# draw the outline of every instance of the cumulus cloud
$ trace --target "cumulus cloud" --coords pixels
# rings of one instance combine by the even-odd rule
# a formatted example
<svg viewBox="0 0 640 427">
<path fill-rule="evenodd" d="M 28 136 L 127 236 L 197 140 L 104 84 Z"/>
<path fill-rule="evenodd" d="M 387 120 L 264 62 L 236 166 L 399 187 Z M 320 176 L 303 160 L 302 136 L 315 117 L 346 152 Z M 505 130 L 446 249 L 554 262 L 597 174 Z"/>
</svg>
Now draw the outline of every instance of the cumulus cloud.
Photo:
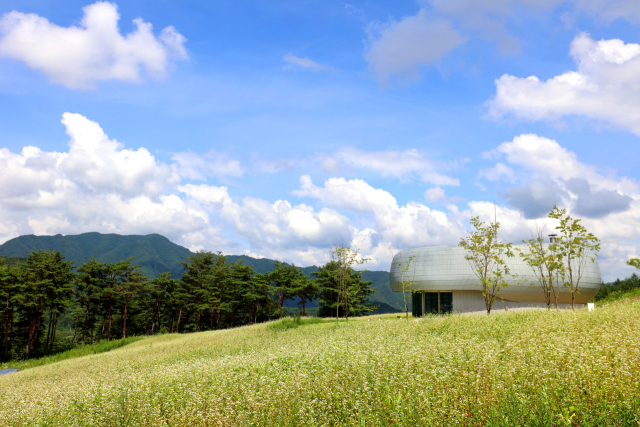
<svg viewBox="0 0 640 427">
<path fill-rule="evenodd" d="M 84 15 L 79 26 L 60 27 L 35 14 L 27 14 L 16 11 L 5 13 L 0 19 L 0 57 L 13 59 L 24 62 L 28 66 L 44 73 L 50 81 L 70 88 L 81 89 L 94 88 L 97 81 L 118 80 L 130 82 L 140 82 L 142 78 L 142 69 L 151 78 L 163 78 L 167 73 L 168 66 L 173 59 L 184 59 L 188 58 L 184 45 L 187 39 L 170 26 L 163 29 L 158 38 L 153 34 L 152 25 L 138 18 L 133 21 L 136 29 L 132 32 L 123 36 L 118 27 L 119 14 L 115 3 L 98 2 L 83 8 Z"/>
<path fill-rule="evenodd" d="M 420 203 L 410 202 L 403 206 L 399 206 L 396 199 L 386 191 L 374 188 L 362 180 L 346 180 L 342 178 L 329 178 L 322 187 L 315 186 L 308 176 L 302 176 L 301 181 L 301 189 L 294 193 L 299 196 L 313 198 L 333 208 L 366 214 L 371 218 L 371 225 L 353 234 L 361 243 L 368 242 L 365 247 L 386 259 L 389 247 L 404 247 L 446 243 L 455 244 L 464 232 L 464 228 L 457 219 L 449 216 L 446 212 L 430 208 Z"/>
<path fill-rule="evenodd" d="M 623 194 L 617 191 L 605 189 L 594 190 L 592 185 L 586 179 L 580 178 L 574 178 L 567 181 L 565 185 L 568 190 L 577 197 L 573 206 L 573 211 L 577 214 L 585 217 L 594 218 L 601 218 L 613 213 L 623 212 L 629 210 L 633 199 L 629 195 Z"/>
<path fill-rule="evenodd" d="M 364 181 L 359 179 L 350 180 L 348 181 L 343 178 L 331 178 L 325 182 L 325 186 L 321 188 L 314 185 L 309 175 L 304 175 L 300 178 L 301 190 L 292 191 L 294 195 L 301 197 L 312 197 L 317 199 L 328 205 L 341 209 L 364 213 L 374 213 L 376 210 L 396 203 L 396 201 L 391 194 L 383 190 L 374 188 Z"/>
<path fill-rule="evenodd" d="M 617 39 L 595 41 L 586 33 L 581 33 L 572 41 L 570 53 L 577 66 L 577 71 L 570 71 L 544 81 L 534 76 L 522 78 L 505 74 L 496 81 L 496 94 L 493 99 L 487 102 L 489 116 L 496 119 L 510 114 L 517 118 L 528 120 L 558 121 L 564 117 L 581 116 L 640 135 L 640 59 L 640 45 L 621 41 Z"/>
<path fill-rule="evenodd" d="M 537 177 L 558 177 L 566 179 L 577 177 L 587 177 L 593 179 L 597 176 L 595 167 L 579 162 L 576 154 L 567 150 L 556 141 L 533 134 L 523 134 L 515 137 L 511 142 L 504 142 L 492 151 L 484 154 L 487 158 L 504 156 L 511 165 L 521 166 L 533 173 Z M 513 171 L 508 166 L 502 165 L 498 170 L 505 170 L 509 178 L 513 176 Z"/>
<path fill-rule="evenodd" d="M 25 146 L 19 154 L 4 148 L 0 149 L 0 224 L 0 242 L 21 234 L 72 234 L 90 231 L 112 232 L 125 234 L 158 232 L 183 243 L 189 243 L 184 237 L 199 231 L 208 241 L 223 242 L 215 228 L 205 229 L 206 212 L 199 206 L 189 204 L 170 192 L 181 179 L 175 166 L 160 162 L 144 148 L 131 149 L 108 137 L 98 124 L 79 114 L 64 113 L 62 121 L 70 138 L 67 152 L 46 152 L 34 146 Z"/>
<path fill-rule="evenodd" d="M 393 21 L 381 27 L 372 28 L 368 47 L 365 56 L 371 72 L 375 74 L 379 82 L 383 85 L 388 85 L 391 77 L 395 77 L 400 81 L 414 81 L 419 79 L 421 70 L 425 67 L 439 63 L 440 59 L 465 41 L 464 37 L 456 30 L 448 20 L 431 17 L 425 9 L 421 9 L 415 16 L 406 17 L 397 22 Z"/>
<path fill-rule="evenodd" d="M 294 205 L 285 200 L 278 200 L 272 203 L 262 199 L 245 196 L 240 204 L 232 200 L 226 187 L 217 187 L 204 184 L 198 185 L 188 184 L 177 187 L 181 192 L 205 206 L 221 220 L 233 228 L 233 230 L 249 242 L 254 250 L 284 250 L 288 248 L 302 250 L 311 247 L 327 248 L 341 238 L 349 241 L 351 237 L 348 218 L 333 209 L 323 208 L 318 211 L 304 204 Z"/>
<path fill-rule="evenodd" d="M 546 217 L 553 205 L 557 205 L 562 206 L 569 195 L 567 191 L 562 187 L 556 181 L 547 179 L 536 179 L 526 183 L 522 186 L 515 186 L 507 189 L 504 197 L 508 205 L 522 213 L 525 219 L 533 219 Z"/>
<path fill-rule="evenodd" d="M 404 180 L 410 180 L 416 177 L 424 182 L 436 185 L 459 185 L 459 180 L 446 175 L 439 171 L 451 166 L 435 162 L 416 149 L 397 151 L 390 150 L 368 151 L 353 147 L 344 147 L 334 152 L 319 155 L 317 161 L 325 171 L 336 174 L 347 172 L 351 169 L 362 169 L 375 171 L 383 176 L 388 176 Z"/>
<path fill-rule="evenodd" d="M 523 214 L 526 219 L 544 218 L 553 205 L 569 207 L 575 214 L 590 218 L 602 218 L 608 215 L 625 211 L 631 208 L 632 197 L 626 193 L 632 187 L 626 180 L 600 174 L 595 167 L 580 162 L 576 154 L 567 150 L 555 141 L 532 134 L 523 134 L 485 154 L 487 158 L 505 158 L 510 167 L 498 162 L 494 168 L 481 171 L 479 175 L 491 179 L 499 179 L 503 176 L 512 183 L 515 173 L 511 167 L 520 167 L 518 177 L 525 184 L 508 188 L 503 195 L 508 204 Z M 509 169 L 509 174 L 491 174 L 494 170 Z"/>
</svg>

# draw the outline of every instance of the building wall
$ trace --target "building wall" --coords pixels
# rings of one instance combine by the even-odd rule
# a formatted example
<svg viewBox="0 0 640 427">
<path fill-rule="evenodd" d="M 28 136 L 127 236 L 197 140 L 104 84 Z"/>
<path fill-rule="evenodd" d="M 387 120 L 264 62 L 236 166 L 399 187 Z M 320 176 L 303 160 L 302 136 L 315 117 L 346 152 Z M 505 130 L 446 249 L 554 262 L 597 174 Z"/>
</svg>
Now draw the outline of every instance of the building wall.
<svg viewBox="0 0 640 427">
<path fill-rule="evenodd" d="M 483 296 L 481 291 L 453 291 L 453 313 L 463 312 L 486 311 L 485 297 Z M 517 302 L 505 300 L 497 298 L 492 306 L 492 310 L 498 310 L 531 307 L 545 308 L 548 306 L 543 302 Z M 559 303 L 560 308 L 570 308 L 572 304 L 563 303 Z M 583 304 L 576 304 L 577 308 L 585 306 Z M 556 307 L 555 306 L 552 302 L 552 307 Z"/>
<path fill-rule="evenodd" d="M 412 282 L 411 291 L 430 291 L 453 292 L 454 311 L 476 311 L 485 310 L 484 298 L 481 293 L 482 289 L 481 281 L 474 273 L 465 257 L 466 252 L 462 247 L 444 245 L 415 248 L 399 252 L 393 259 L 390 274 L 390 281 L 393 291 L 402 292 L 402 275 L 398 263 L 405 265 L 409 257 L 413 257 L 409 270 L 404 275 L 404 279 Z M 510 286 L 502 288 L 494 305 L 497 309 L 528 306 L 546 306 L 543 291 L 533 285 L 539 283 L 531 268 L 517 255 L 512 258 L 504 258 L 513 276 L 506 276 L 506 281 Z M 587 261 L 578 292 L 575 299 L 576 304 L 586 304 L 597 294 L 601 283 L 600 267 L 596 258 L 595 262 Z M 559 304 L 571 304 L 571 293 L 566 287 L 560 287 Z M 527 250 L 526 245 L 513 245 L 515 249 Z"/>
</svg>

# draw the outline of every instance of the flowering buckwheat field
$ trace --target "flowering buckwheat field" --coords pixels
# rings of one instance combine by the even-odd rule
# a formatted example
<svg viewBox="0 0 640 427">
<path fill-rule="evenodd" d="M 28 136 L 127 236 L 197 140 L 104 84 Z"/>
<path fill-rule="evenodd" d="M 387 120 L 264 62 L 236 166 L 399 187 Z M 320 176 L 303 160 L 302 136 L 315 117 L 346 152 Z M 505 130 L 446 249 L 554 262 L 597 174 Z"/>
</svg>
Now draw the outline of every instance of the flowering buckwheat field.
<svg viewBox="0 0 640 427">
<path fill-rule="evenodd" d="M 626 301 L 603 306 L 596 311 L 533 311 L 486 315 L 431 317 L 419 321 L 399 319 L 313 324 L 287 330 L 269 330 L 265 324 L 234 329 L 185 335 L 166 335 L 142 340 L 112 352 L 69 360 L 0 377 L 0 424 L 15 426 L 252 426 L 339 426 L 564 425 L 598 426 L 638 425 L 640 400 L 640 301 Z"/>
</svg>

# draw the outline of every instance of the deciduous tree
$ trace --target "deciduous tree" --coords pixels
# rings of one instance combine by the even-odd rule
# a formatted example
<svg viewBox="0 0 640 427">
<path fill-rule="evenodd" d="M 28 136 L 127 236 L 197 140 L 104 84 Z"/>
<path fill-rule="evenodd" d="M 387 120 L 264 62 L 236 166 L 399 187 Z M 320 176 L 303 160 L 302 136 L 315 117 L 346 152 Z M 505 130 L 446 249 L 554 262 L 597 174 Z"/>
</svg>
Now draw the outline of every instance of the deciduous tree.
<svg viewBox="0 0 640 427">
<path fill-rule="evenodd" d="M 467 251 L 465 258 L 469 263 L 475 275 L 480 279 L 488 315 L 501 288 L 509 286 L 505 278 L 510 272 L 504 258 L 514 256 L 511 243 L 506 244 L 499 241 L 498 237 L 499 223 L 495 221 L 486 225 L 477 216 L 470 219 L 473 229 L 465 238 L 460 239 L 459 245 Z"/>
<path fill-rule="evenodd" d="M 559 231 L 558 242 L 558 253 L 563 259 L 564 267 L 566 271 L 564 285 L 569 288 L 571 293 L 572 309 L 575 309 L 575 296 L 579 291 L 580 282 L 585 272 L 587 262 L 594 262 L 597 258 L 600 247 L 600 241 L 581 224 L 581 219 L 575 219 L 568 215 L 565 209 L 560 209 L 555 204 L 548 217 L 558 220 L 560 224 L 555 228 Z"/>
</svg>

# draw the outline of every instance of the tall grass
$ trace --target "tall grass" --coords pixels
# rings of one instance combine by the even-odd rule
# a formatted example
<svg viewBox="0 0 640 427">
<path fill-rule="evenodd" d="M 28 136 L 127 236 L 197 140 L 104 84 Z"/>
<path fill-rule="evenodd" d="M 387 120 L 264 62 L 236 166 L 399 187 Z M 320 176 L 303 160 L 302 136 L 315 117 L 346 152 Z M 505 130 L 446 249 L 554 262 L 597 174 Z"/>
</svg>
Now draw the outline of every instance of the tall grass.
<svg viewBox="0 0 640 427">
<path fill-rule="evenodd" d="M 625 299 L 640 298 L 640 288 L 636 288 L 626 291 L 615 291 L 608 294 L 605 298 L 601 300 L 596 303 L 597 305 L 601 305 L 616 301 L 624 300 Z"/>
<path fill-rule="evenodd" d="M 165 335 L 143 340 L 110 352 L 69 360 L 0 377 L 0 425 L 23 426 L 353 426 L 541 426 L 568 425 L 592 426 L 637 426 L 640 418 L 640 300 L 610 303 L 592 312 L 539 310 L 465 316 L 453 315 L 401 322 L 396 319 L 337 323 L 332 321 L 292 328 L 283 333 L 275 333 L 263 324 L 228 330 L 185 335 Z"/>
<path fill-rule="evenodd" d="M 50 356 L 23 361 L 9 361 L 3 365 L 8 368 L 23 369 L 32 368 L 37 366 L 41 366 L 65 360 L 89 355 L 102 353 L 110 351 L 140 340 L 145 337 L 131 337 L 123 339 L 108 341 L 104 340 L 90 345 L 82 345 L 72 349 Z"/>
</svg>

